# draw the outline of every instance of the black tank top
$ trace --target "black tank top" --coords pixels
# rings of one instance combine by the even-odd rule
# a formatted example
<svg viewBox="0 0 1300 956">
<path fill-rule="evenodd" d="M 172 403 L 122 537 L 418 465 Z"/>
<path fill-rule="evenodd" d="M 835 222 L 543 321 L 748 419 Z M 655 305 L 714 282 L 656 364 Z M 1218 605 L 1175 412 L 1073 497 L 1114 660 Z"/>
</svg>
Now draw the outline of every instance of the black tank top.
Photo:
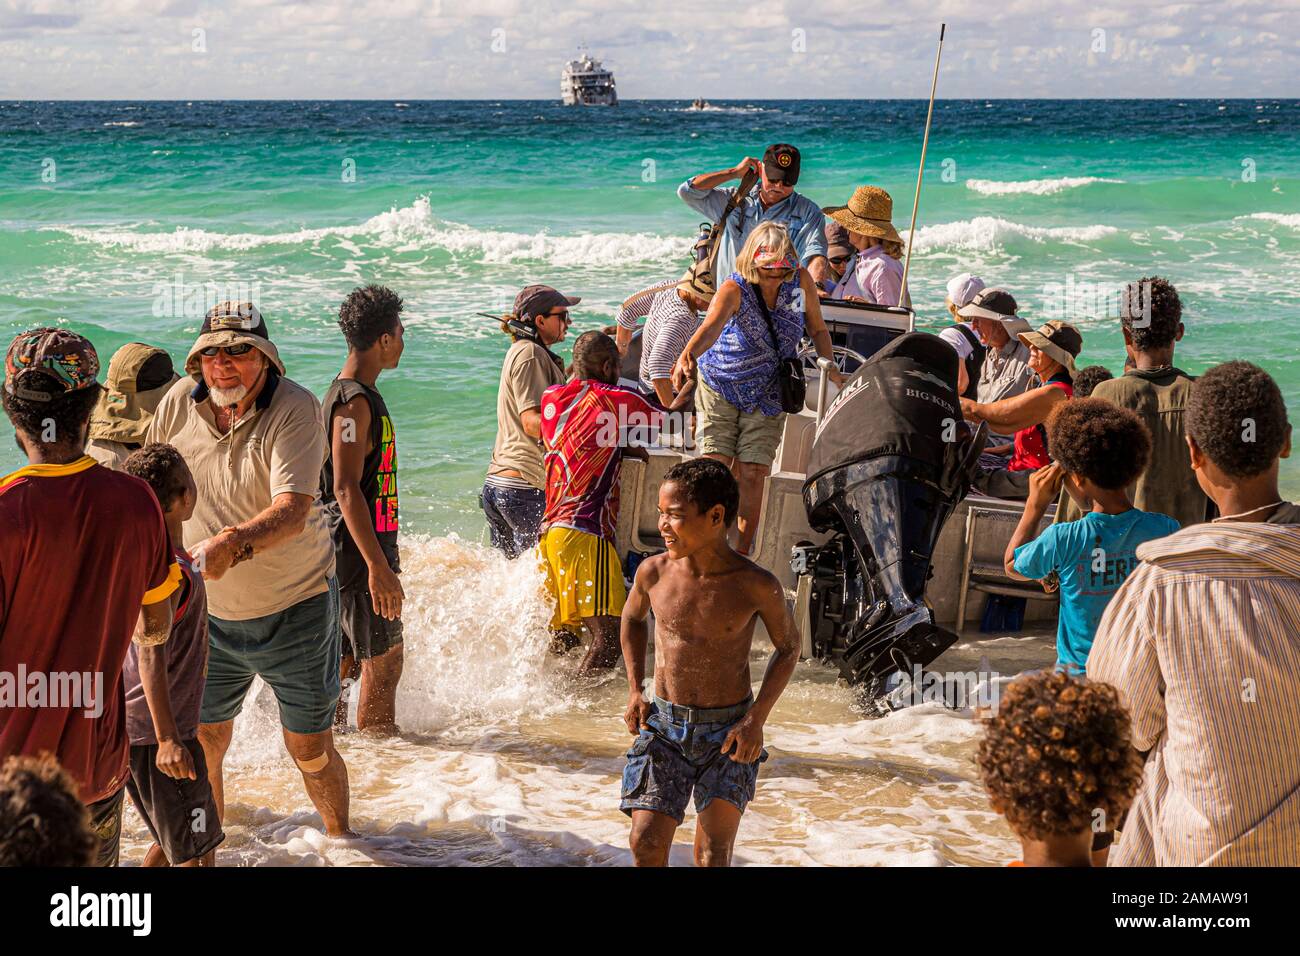
<svg viewBox="0 0 1300 956">
<path fill-rule="evenodd" d="M 329 521 L 339 561 L 362 560 L 335 499 L 332 454 L 332 423 L 334 408 L 363 395 L 371 407 L 370 449 L 364 460 L 360 486 L 376 536 L 385 554 L 392 563 L 397 551 L 398 515 L 397 460 L 395 432 L 386 404 L 378 391 L 352 379 L 336 378 L 325 394 L 322 409 L 329 447 L 322 473 L 322 502 Z M 357 441 L 367 441 L 366 436 L 356 436 Z"/>
</svg>

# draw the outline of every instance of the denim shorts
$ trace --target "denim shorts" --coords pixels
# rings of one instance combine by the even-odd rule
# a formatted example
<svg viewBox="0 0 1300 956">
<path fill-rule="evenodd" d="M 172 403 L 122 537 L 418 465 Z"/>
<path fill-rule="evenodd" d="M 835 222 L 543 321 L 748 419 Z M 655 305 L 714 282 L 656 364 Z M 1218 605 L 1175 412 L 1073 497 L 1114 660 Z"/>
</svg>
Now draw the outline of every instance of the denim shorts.
<svg viewBox="0 0 1300 956">
<path fill-rule="evenodd" d="M 539 489 L 506 487 L 485 483 L 480 494 L 480 505 L 485 514 L 493 547 L 504 552 L 508 558 L 513 559 L 532 549 L 537 543 L 546 503 L 545 492 Z"/>
<path fill-rule="evenodd" d="M 340 689 L 340 663 L 341 645 L 339 588 L 335 578 L 329 578 L 327 590 L 279 612 L 254 619 L 233 621 L 209 615 L 209 662 L 200 719 L 202 723 L 217 723 L 235 719 L 255 676 L 261 676 L 276 695 L 283 729 L 299 734 L 321 733 L 331 728 Z"/>
<path fill-rule="evenodd" d="M 623 773 L 620 809 L 630 816 L 633 810 L 650 810 L 673 818 L 679 824 L 683 821 L 686 805 L 693 794 L 696 813 L 702 811 L 715 799 L 723 799 L 743 811 L 754 796 L 760 763 L 769 757 L 765 748 L 754 763 L 740 764 L 720 751 L 729 730 L 748 712 L 753 702 L 752 698 L 732 707 L 703 710 L 680 707 L 655 697 L 655 709 L 630 750 Z"/>
</svg>

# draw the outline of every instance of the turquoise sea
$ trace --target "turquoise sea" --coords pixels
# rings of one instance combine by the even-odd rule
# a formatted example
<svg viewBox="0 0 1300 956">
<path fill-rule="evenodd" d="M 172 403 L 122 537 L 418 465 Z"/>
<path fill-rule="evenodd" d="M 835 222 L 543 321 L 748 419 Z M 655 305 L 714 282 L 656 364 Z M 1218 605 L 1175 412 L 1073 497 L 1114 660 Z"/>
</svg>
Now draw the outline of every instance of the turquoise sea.
<svg viewBox="0 0 1300 956">
<path fill-rule="evenodd" d="M 804 156 L 799 190 L 824 205 L 843 202 L 856 184 L 877 183 L 892 192 L 900 231 L 910 216 L 925 106 L 921 101 L 724 102 L 702 112 L 673 101 L 626 102 L 615 109 L 567 109 L 551 102 L 194 102 L 0 102 L 0 335 L 45 324 L 66 324 L 91 337 L 106 360 L 126 340 L 167 346 L 181 362 L 213 291 L 249 290 L 256 296 L 293 377 L 321 394 L 340 364 L 344 350 L 333 317 L 342 296 L 360 282 L 385 282 L 405 296 L 410 331 L 403 366 L 380 381 L 397 420 L 405 530 L 480 539 L 483 526 L 475 499 L 494 435 L 494 396 L 506 338 L 476 311 L 500 312 L 525 283 L 544 281 L 581 296 L 574 331 L 605 325 L 627 293 L 680 272 L 699 219 L 674 196 L 686 176 L 732 165 L 777 140 L 798 144 Z M 1084 362 L 1122 368 L 1122 339 L 1097 289 L 1155 273 L 1171 278 L 1183 296 L 1188 330 L 1177 361 L 1193 374 L 1226 359 L 1245 358 L 1265 366 L 1281 383 L 1296 421 L 1300 411 L 1300 100 L 1077 101 L 943 100 L 936 106 L 911 282 L 922 328 L 940 323 L 944 282 L 967 269 L 1014 291 L 1031 321 L 1061 310 L 1085 330 Z M 1286 462 L 1284 489 L 1300 497 L 1300 464 Z M 5 439 L 0 466 L 17 466 L 18 451 Z"/>
</svg>

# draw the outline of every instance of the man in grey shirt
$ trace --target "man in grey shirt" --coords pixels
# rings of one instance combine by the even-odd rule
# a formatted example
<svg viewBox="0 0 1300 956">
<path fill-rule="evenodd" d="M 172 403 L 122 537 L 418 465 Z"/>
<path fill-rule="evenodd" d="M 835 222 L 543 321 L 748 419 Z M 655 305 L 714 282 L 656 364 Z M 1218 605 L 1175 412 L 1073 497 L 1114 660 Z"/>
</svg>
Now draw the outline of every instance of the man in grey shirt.
<svg viewBox="0 0 1300 956">
<path fill-rule="evenodd" d="M 1029 348 L 1018 340 L 1019 333 L 1031 331 L 1030 323 L 1017 315 L 1017 303 L 1010 293 L 1001 288 L 985 288 L 956 313 L 961 318 L 971 321 L 980 339 L 988 349 L 977 386 L 977 402 L 990 403 L 1021 394 L 1036 385 L 1036 376 L 1029 364 Z M 1010 445 L 1014 440 L 1014 436 L 989 433 L 989 446 Z"/>
</svg>

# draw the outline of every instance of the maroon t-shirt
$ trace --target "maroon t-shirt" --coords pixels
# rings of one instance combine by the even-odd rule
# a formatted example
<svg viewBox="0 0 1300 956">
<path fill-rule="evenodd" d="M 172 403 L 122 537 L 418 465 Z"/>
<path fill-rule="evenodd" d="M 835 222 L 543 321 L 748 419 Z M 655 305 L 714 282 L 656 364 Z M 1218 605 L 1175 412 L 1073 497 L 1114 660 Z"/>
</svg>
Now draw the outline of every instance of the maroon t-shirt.
<svg viewBox="0 0 1300 956">
<path fill-rule="evenodd" d="M 176 548 L 175 557 L 182 573 L 180 602 L 175 612 L 172 630 L 165 647 L 167 679 L 171 708 L 180 741 L 189 741 L 197 737 L 208 659 L 208 623 L 206 589 L 202 575 L 195 570 L 191 556 L 182 549 Z M 131 746 L 156 745 L 158 741 L 139 673 L 138 649 L 134 642 L 128 652 L 123 675 L 125 691 L 127 735 Z"/>
<path fill-rule="evenodd" d="M 159 505 L 150 487 L 140 479 L 104 468 L 87 456 L 67 465 L 30 465 L 0 480 L 0 757 L 51 752 L 79 784 L 81 801 L 91 804 L 115 794 L 126 782 L 128 759 L 122 669 L 142 607 L 165 599 L 176 589 L 180 576 Z"/>
</svg>

